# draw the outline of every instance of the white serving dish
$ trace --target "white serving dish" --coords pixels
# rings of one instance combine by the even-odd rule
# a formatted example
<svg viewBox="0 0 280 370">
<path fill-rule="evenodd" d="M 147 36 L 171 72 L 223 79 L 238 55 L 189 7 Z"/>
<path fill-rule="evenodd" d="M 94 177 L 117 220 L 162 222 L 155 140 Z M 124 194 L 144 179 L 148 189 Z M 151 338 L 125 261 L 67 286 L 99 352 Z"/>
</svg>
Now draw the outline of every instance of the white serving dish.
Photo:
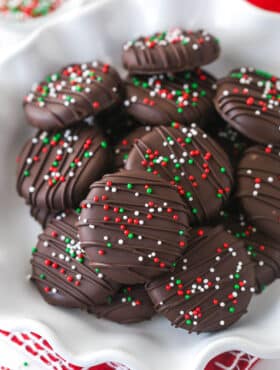
<svg viewBox="0 0 280 370">
<path fill-rule="evenodd" d="M 12 330 L 32 330 L 44 336 L 63 355 L 74 363 L 87 366 L 110 360 L 123 363 L 134 370 L 201 370 L 211 357 L 228 350 L 240 350 L 265 358 L 280 358 L 280 285 L 277 281 L 260 296 L 253 299 L 249 307 L 249 313 L 230 329 L 216 334 L 190 335 L 183 331 L 172 328 L 165 319 L 158 317 L 149 322 L 128 326 L 122 326 L 97 319 L 85 313 L 51 307 L 42 300 L 37 291 L 26 278 L 30 271 L 29 261 L 31 248 L 35 242 L 39 228 L 28 215 L 28 210 L 15 192 L 15 159 L 19 149 L 31 130 L 26 124 L 21 107 L 21 99 L 32 83 L 56 68 L 68 63 L 99 58 L 120 67 L 120 52 L 122 43 L 127 39 L 141 34 L 173 26 L 183 26 L 191 28 L 205 27 L 220 37 L 223 52 L 220 60 L 209 68 L 221 75 L 232 67 L 246 64 L 280 73 L 280 54 L 277 37 L 280 33 L 280 16 L 254 8 L 242 0 L 229 1 L 221 0 L 175 0 L 150 0 L 146 2 L 138 0 L 100 0 L 56 20 L 36 31 L 7 59 L 0 64 L 0 119 L 1 125 L 0 146 L 1 150 L 0 163 L 1 172 L 0 183 L 1 221 L 0 226 L 0 328 Z"/>
</svg>

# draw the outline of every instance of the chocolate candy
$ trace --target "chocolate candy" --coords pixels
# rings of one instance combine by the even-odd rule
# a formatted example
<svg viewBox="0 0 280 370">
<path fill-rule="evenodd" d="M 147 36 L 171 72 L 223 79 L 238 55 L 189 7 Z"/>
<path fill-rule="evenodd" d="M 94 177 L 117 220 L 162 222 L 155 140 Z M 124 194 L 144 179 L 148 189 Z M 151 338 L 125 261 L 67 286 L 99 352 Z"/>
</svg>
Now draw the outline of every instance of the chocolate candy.
<svg viewBox="0 0 280 370">
<path fill-rule="evenodd" d="M 220 52 L 219 41 L 205 30 L 192 31 L 175 28 L 162 32 L 158 32 L 150 36 L 140 37 L 134 40 L 126 42 L 123 48 L 123 65 L 130 73 L 141 74 L 149 74 L 167 72 L 177 72 L 186 70 L 190 70 L 203 65 L 209 64 L 217 58 Z"/>
<path fill-rule="evenodd" d="M 215 78 L 208 73 L 200 69 L 176 74 L 145 76 L 141 77 L 137 76 L 131 77 L 128 81 L 126 87 L 126 99 L 124 103 L 127 113 L 140 122 L 151 125 L 168 125 L 172 121 L 177 121 L 186 124 L 197 122 L 200 126 L 204 126 L 211 118 L 214 114 L 214 109 L 212 100 L 215 93 Z"/>
<path fill-rule="evenodd" d="M 257 226 L 259 230 L 278 241 L 280 237 L 280 178 L 279 174 L 280 164 L 280 150 L 269 145 L 267 147 L 257 146 L 252 147 L 247 150 L 244 155 L 238 166 L 237 178 L 238 184 L 237 195 L 250 221 Z"/>
<path fill-rule="evenodd" d="M 99 130 L 94 127 L 86 127 L 86 124 L 75 128 L 62 131 L 52 132 L 40 131 L 32 138 L 27 141 L 19 158 L 18 169 L 17 189 L 20 196 L 24 197 L 28 203 L 35 207 L 44 208 L 51 210 L 63 210 L 76 207 L 86 194 L 91 183 L 100 177 L 110 164 L 111 158 L 111 153 L 107 147 L 107 143 Z"/>
<path fill-rule="evenodd" d="M 144 283 L 159 275 L 172 269 L 174 261 L 182 254 L 187 242 L 189 227 L 184 204 L 174 188 L 165 181 L 143 171 L 122 171 L 117 173 L 106 175 L 100 180 L 93 184 L 87 197 L 82 203 L 82 210 L 79 223 L 79 231 L 81 246 L 85 249 L 93 267 L 113 280 L 123 284 L 133 284 Z"/>
<path fill-rule="evenodd" d="M 152 130 L 151 126 L 140 126 L 135 128 L 129 133 L 130 134 L 124 136 L 117 144 L 114 149 L 114 167 L 115 169 L 119 169 L 125 166 L 129 153 L 133 146 L 133 145 L 137 143 L 138 139 L 145 135 L 146 134 Z"/>
<path fill-rule="evenodd" d="M 59 218 L 51 220 L 44 232 L 39 236 L 37 245 L 32 250 L 32 278 L 43 297 L 49 304 L 72 308 L 86 308 L 93 305 L 105 303 L 110 295 L 114 294 L 119 289 L 119 285 L 105 278 L 103 274 L 95 272 L 89 265 L 89 261 L 79 242 L 75 225 L 78 215 L 73 211 L 61 214 Z"/>
<path fill-rule="evenodd" d="M 224 329 L 236 322 L 246 311 L 254 290 L 254 267 L 250 260 L 244 247 L 243 241 L 237 239 L 225 231 L 221 225 L 213 228 L 205 227 L 192 231 L 190 240 L 183 256 L 177 264 L 175 271 L 156 279 L 147 285 L 147 292 L 155 305 L 155 309 L 171 321 L 174 326 L 193 332 L 210 332 Z"/>
<path fill-rule="evenodd" d="M 126 165 L 126 169 L 142 169 L 169 181 L 171 185 L 175 187 L 187 206 L 188 214 L 192 223 L 201 223 L 208 220 L 217 214 L 222 205 L 227 202 L 233 184 L 232 169 L 226 154 L 208 135 L 194 124 L 190 127 L 186 127 L 174 122 L 169 127 L 161 126 L 154 128 L 152 132 L 146 135 L 137 141 L 128 158 Z"/>
<path fill-rule="evenodd" d="M 122 324 L 126 324 L 137 323 L 146 320 L 150 319 L 155 313 L 152 302 L 151 301 L 143 286 L 139 285 L 134 286 L 121 288 L 119 292 L 114 296 L 109 299 L 107 304 L 94 306 L 90 311 L 95 314 L 98 318 L 102 318 Z"/>
<path fill-rule="evenodd" d="M 226 121 L 245 136 L 254 141 L 265 144 L 280 144 L 280 115 L 279 111 L 280 91 L 280 82 L 277 77 L 263 71 L 251 68 L 242 67 L 242 68 L 232 70 L 228 76 L 219 81 L 215 103 L 216 108 L 223 118 Z"/>
<path fill-rule="evenodd" d="M 123 95 L 123 89 L 120 77 L 115 69 L 108 65 L 98 61 L 81 64 L 75 64 L 65 67 L 60 71 L 46 77 L 45 80 L 34 86 L 29 94 L 24 99 L 24 109 L 27 117 L 30 124 L 44 130 L 62 129 L 71 125 L 75 124 L 88 117 L 97 115 L 112 108 L 121 104 Z"/>
<path fill-rule="evenodd" d="M 275 279 L 280 278 L 280 242 L 275 240 L 261 232 L 247 220 L 245 215 L 238 213 L 238 214 L 229 216 L 226 225 L 226 230 L 235 236 L 235 237 L 243 240 L 248 254 L 255 263 L 256 291 L 258 293 L 262 292 L 266 286 L 273 282 Z"/>
</svg>

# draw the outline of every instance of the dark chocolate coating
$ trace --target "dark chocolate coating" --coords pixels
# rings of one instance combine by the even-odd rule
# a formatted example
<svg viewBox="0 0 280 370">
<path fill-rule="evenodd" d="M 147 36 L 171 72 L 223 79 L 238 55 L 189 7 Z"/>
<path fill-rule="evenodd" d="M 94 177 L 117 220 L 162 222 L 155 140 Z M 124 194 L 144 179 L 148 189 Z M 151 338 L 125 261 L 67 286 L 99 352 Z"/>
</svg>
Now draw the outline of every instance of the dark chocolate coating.
<svg viewBox="0 0 280 370">
<path fill-rule="evenodd" d="M 19 195 L 25 198 L 28 204 L 41 208 L 46 208 L 50 210 L 63 210 L 77 207 L 86 194 L 91 183 L 100 178 L 107 169 L 111 161 L 111 153 L 103 136 L 97 128 L 83 125 L 74 128 L 56 132 L 39 131 L 35 136 L 27 141 L 19 157 L 17 176 L 17 188 Z"/>
<path fill-rule="evenodd" d="M 173 122 L 170 127 L 161 126 L 153 128 L 152 132 L 139 139 L 130 153 L 126 165 L 126 169 L 133 170 L 143 169 L 160 177 L 169 181 L 171 185 L 175 186 L 178 192 L 186 203 L 189 217 L 193 224 L 200 223 L 207 221 L 217 214 L 219 210 L 228 200 L 233 182 L 233 178 L 231 166 L 228 158 L 225 152 L 202 130 L 194 124 L 189 127 L 183 126 L 177 123 Z"/>
<path fill-rule="evenodd" d="M 122 58 L 124 67 L 131 73 L 140 74 L 148 74 L 168 72 L 178 72 L 186 70 L 190 70 L 200 66 L 208 64 L 215 60 L 220 55 L 220 47 L 217 39 L 206 31 L 202 30 L 194 31 L 176 28 L 163 32 L 158 32 L 150 36 L 140 37 L 133 41 L 129 41 L 124 45 Z"/>
<path fill-rule="evenodd" d="M 49 222 L 58 215 L 61 213 L 59 212 L 51 211 L 45 208 L 41 208 L 32 206 L 30 208 L 30 212 L 31 216 L 43 227 L 43 230 Z"/>
<path fill-rule="evenodd" d="M 72 308 L 86 308 L 93 305 L 105 303 L 110 295 L 114 294 L 119 289 L 119 285 L 110 281 L 101 274 L 97 272 L 89 265 L 89 261 L 80 245 L 77 234 L 77 230 L 75 224 L 79 216 L 73 210 L 66 214 L 62 213 L 59 219 L 53 219 L 48 225 L 44 232 L 39 236 L 36 248 L 33 248 L 32 265 L 32 278 L 43 297 L 49 304 Z"/>
<path fill-rule="evenodd" d="M 75 64 L 65 67 L 60 71 L 51 75 L 46 77 L 45 80 L 36 85 L 28 95 L 24 99 L 24 109 L 29 122 L 33 126 L 44 130 L 63 129 L 71 125 L 78 123 L 88 117 L 97 115 L 105 111 L 107 111 L 121 104 L 123 96 L 123 86 L 119 75 L 115 69 L 108 65 L 98 61 L 81 64 Z"/>
<path fill-rule="evenodd" d="M 152 303 L 148 295 L 145 290 L 144 286 L 140 285 L 134 286 L 121 288 L 119 292 L 113 297 L 109 300 L 107 304 L 99 305 L 92 307 L 89 311 L 94 314 L 99 318 L 103 318 L 115 322 L 122 324 L 129 324 L 141 322 L 145 320 L 149 320 L 155 313 Z"/>
<path fill-rule="evenodd" d="M 190 240 L 183 256 L 178 263 L 174 272 L 168 273 L 147 285 L 147 291 L 155 306 L 156 310 L 167 318 L 175 326 L 193 332 L 211 332 L 224 329 L 236 322 L 246 311 L 254 290 L 254 266 L 246 252 L 243 241 L 237 239 L 225 231 L 221 225 L 213 228 L 205 227 L 192 231 Z"/>
<path fill-rule="evenodd" d="M 196 122 L 202 127 L 208 123 L 213 115 L 215 110 L 212 100 L 215 94 L 215 78 L 208 73 L 200 69 L 196 69 L 195 71 L 176 74 L 131 77 L 127 82 L 126 89 L 126 98 L 124 105 L 127 113 L 140 122 L 151 125 L 168 125 L 173 121 L 177 121 L 187 125 Z"/>
<path fill-rule="evenodd" d="M 236 167 L 244 152 L 248 147 L 252 145 L 252 142 L 241 134 L 230 125 L 226 123 L 221 119 L 217 119 L 204 129 L 206 130 L 215 141 L 217 141 L 222 148 L 227 153 L 233 167 Z"/>
<path fill-rule="evenodd" d="M 120 169 L 124 167 L 127 161 L 128 156 L 130 151 L 135 143 L 146 134 L 151 131 L 152 127 L 150 126 L 140 126 L 135 128 L 127 135 L 123 136 L 119 142 L 118 142 L 114 148 L 114 155 L 113 159 L 114 163 L 114 168 L 116 169 Z"/>
<path fill-rule="evenodd" d="M 280 144 L 280 112 L 279 108 L 280 82 L 277 77 L 263 71 L 250 68 L 243 67 L 232 71 L 229 75 L 218 82 L 217 94 L 215 100 L 215 105 L 217 110 L 224 119 L 237 130 L 245 136 L 254 141 L 265 144 Z"/>
<path fill-rule="evenodd" d="M 101 180 L 92 184 L 90 192 L 82 204 L 82 210 L 78 226 L 81 244 L 92 262 L 92 266 L 105 273 L 109 278 L 122 284 L 133 284 L 144 283 L 159 275 L 172 269 L 174 261 L 182 254 L 187 241 L 189 229 L 187 215 L 184 204 L 174 188 L 164 181 L 151 174 L 147 174 L 143 171 L 123 171 L 117 173 L 105 175 Z"/>
<path fill-rule="evenodd" d="M 261 232 L 247 220 L 245 215 L 238 213 L 239 214 L 229 216 L 225 224 L 226 230 L 236 237 L 243 240 L 248 254 L 255 263 L 256 291 L 257 293 L 261 293 L 267 285 L 271 284 L 274 280 L 280 278 L 280 242 L 275 240 Z"/>
<path fill-rule="evenodd" d="M 238 166 L 237 179 L 238 182 L 237 195 L 250 222 L 257 226 L 259 230 L 276 240 L 280 240 L 280 153 L 279 149 L 268 146 L 266 148 L 261 146 L 255 146 L 250 148 L 245 152 L 243 157 Z"/>
</svg>

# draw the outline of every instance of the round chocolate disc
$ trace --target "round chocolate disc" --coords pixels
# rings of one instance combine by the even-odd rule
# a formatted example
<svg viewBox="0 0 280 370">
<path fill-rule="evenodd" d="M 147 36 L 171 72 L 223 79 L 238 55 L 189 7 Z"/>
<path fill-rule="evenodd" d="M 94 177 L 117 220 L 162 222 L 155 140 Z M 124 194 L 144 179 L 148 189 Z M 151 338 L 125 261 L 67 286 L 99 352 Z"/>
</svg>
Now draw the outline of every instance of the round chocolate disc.
<svg viewBox="0 0 280 370">
<path fill-rule="evenodd" d="M 191 72 L 189 71 L 176 74 L 145 76 L 141 77 L 137 76 L 132 77 L 127 81 L 126 90 L 126 98 L 124 105 L 127 113 L 140 122 L 151 125 L 169 125 L 170 122 L 177 121 L 187 125 L 196 122 L 203 127 L 214 115 L 214 106 L 212 100 L 215 94 L 216 82 L 215 78 L 208 73 L 200 69 L 197 69 Z"/>
<path fill-rule="evenodd" d="M 95 116 L 116 106 L 121 104 L 123 96 L 123 89 L 120 77 L 115 69 L 108 65 L 98 61 L 81 64 L 75 64 L 65 67 L 60 71 L 46 77 L 44 81 L 34 85 L 31 92 L 24 99 L 24 109 L 27 117 L 30 124 L 44 130 L 62 129 L 71 125 L 75 124 L 88 117 Z"/>
<path fill-rule="evenodd" d="M 280 165 L 280 149 L 274 148 L 270 145 L 266 147 L 258 146 L 251 147 L 245 152 L 243 157 L 238 166 L 237 178 L 238 184 L 237 195 L 250 222 L 257 226 L 259 231 L 266 233 L 270 237 L 274 238 L 276 241 L 280 239 Z"/>
<path fill-rule="evenodd" d="M 90 309 L 90 312 L 95 314 L 98 318 L 102 318 L 122 324 L 126 324 L 137 323 L 146 320 L 150 319 L 155 313 L 152 303 L 148 295 L 145 290 L 144 286 L 140 285 L 134 286 L 121 288 L 119 292 L 116 295 L 109 299 L 107 304 L 99 305 L 95 306 Z"/>
<path fill-rule="evenodd" d="M 215 60 L 219 56 L 220 50 L 218 40 L 213 36 L 204 30 L 193 31 L 189 30 L 185 30 L 178 28 L 174 28 L 167 31 L 159 32 L 149 36 L 142 36 L 134 40 L 126 42 L 123 48 L 123 65 L 130 73 L 141 74 L 149 74 L 167 72 L 176 72 L 193 69 L 200 66 L 208 64 Z"/>
<path fill-rule="evenodd" d="M 241 67 L 243 68 L 233 70 L 229 75 L 218 82 L 217 94 L 215 100 L 215 105 L 217 110 L 226 121 L 245 136 L 254 141 L 265 144 L 280 144 L 280 112 L 279 107 L 280 85 L 280 80 L 271 74 L 257 69 Z"/>
<path fill-rule="evenodd" d="M 87 254 L 92 262 L 92 266 L 105 273 L 109 278 L 122 284 L 133 284 L 144 283 L 159 275 L 172 269 L 174 261 L 182 254 L 187 242 L 189 228 L 187 215 L 184 204 L 174 188 L 165 181 L 143 171 L 123 171 L 117 173 L 105 175 L 101 180 L 92 184 L 90 192 L 82 204 L 82 210 L 79 223 L 79 233 L 82 247 L 86 250 Z"/>
<path fill-rule="evenodd" d="M 191 234 L 191 238 L 183 256 L 177 264 L 175 271 L 166 274 L 162 277 L 156 279 L 147 285 L 147 291 L 155 306 L 156 310 L 167 318 L 175 326 L 193 332 L 210 332 L 224 329 L 236 322 L 246 311 L 254 290 L 255 279 L 254 274 L 254 267 L 244 247 L 243 241 L 237 239 L 225 231 L 222 226 L 212 227 L 204 227 L 200 229 L 194 229 Z"/>
<path fill-rule="evenodd" d="M 105 303 L 109 297 L 119 289 L 119 285 L 106 279 L 103 274 L 96 272 L 90 265 L 88 259 L 80 245 L 77 234 L 77 230 L 75 226 L 78 216 L 76 212 L 70 211 L 71 212 L 61 214 L 58 219 L 53 219 L 48 225 L 44 232 L 39 236 L 37 245 L 32 250 L 32 278 L 40 292 L 46 301 L 51 304 L 71 308 L 86 308 L 93 305 Z"/>
<path fill-rule="evenodd" d="M 141 169 L 169 181 L 171 185 L 175 186 L 178 192 L 186 203 L 190 219 L 192 223 L 201 223 L 210 219 L 217 214 L 219 210 L 228 200 L 233 182 L 233 178 L 231 166 L 226 154 L 207 134 L 194 124 L 189 127 L 183 126 L 177 123 L 173 122 L 170 127 L 161 126 L 153 128 L 152 132 L 139 139 L 130 153 L 126 165 L 126 169 L 132 170 Z"/>
<path fill-rule="evenodd" d="M 111 158 L 111 153 L 104 138 L 97 128 L 83 125 L 75 128 L 62 131 L 52 132 L 40 131 L 32 138 L 27 141 L 19 157 L 17 187 L 19 195 L 25 198 L 28 204 L 41 208 L 46 208 L 50 210 L 63 210 L 76 207 L 86 194 L 91 183 L 101 177 L 110 164 Z"/>
</svg>

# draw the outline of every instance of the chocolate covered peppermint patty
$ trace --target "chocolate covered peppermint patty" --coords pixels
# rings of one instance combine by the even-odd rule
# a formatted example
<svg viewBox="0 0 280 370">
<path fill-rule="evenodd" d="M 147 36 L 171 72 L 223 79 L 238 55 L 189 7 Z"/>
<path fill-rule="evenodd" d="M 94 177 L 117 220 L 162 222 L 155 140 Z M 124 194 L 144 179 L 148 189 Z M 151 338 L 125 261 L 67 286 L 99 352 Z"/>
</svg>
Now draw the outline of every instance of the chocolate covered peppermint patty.
<svg viewBox="0 0 280 370">
<path fill-rule="evenodd" d="M 17 189 L 20 196 L 24 197 L 28 204 L 37 207 L 52 210 L 63 210 L 76 207 L 86 194 L 91 183 L 101 177 L 111 164 L 111 153 L 103 136 L 96 127 L 89 127 L 84 125 L 75 128 L 52 132 L 40 131 L 27 141 L 18 159 L 17 180 Z"/>
<path fill-rule="evenodd" d="M 174 74 L 145 76 L 131 76 L 128 80 L 126 86 L 126 99 L 124 102 L 124 106 L 128 114 L 140 122 L 151 125 L 169 125 L 170 122 L 177 121 L 187 125 L 196 122 L 201 126 L 203 126 L 210 122 L 214 115 L 214 108 L 212 100 L 215 94 L 216 82 L 215 78 L 204 70 L 197 69 L 193 71 L 186 71 L 178 74 Z"/>
<path fill-rule="evenodd" d="M 232 70 L 229 75 L 219 81 L 215 103 L 216 108 L 223 118 L 238 131 L 248 138 L 259 143 L 268 144 L 280 144 L 280 111 L 279 107 L 280 97 L 280 83 L 279 78 L 269 73 L 254 68 L 240 67 L 242 68 Z"/>
<path fill-rule="evenodd" d="M 78 214 L 73 211 L 61 214 L 50 222 L 45 230 L 38 238 L 38 242 L 36 247 L 32 248 L 32 278 L 43 297 L 49 303 L 55 305 L 72 308 L 86 308 L 93 305 L 105 303 L 109 297 L 118 290 L 119 285 L 108 280 L 104 275 L 93 270 L 89 264 L 89 260 L 79 242 L 75 225 L 78 219 Z"/>
<path fill-rule="evenodd" d="M 209 220 L 218 213 L 219 209 L 226 203 L 229 198 L 233 181 L 233 175 L 231 166 L 228 157 L 221 147 L 202 130 L 194 124 L 189 127 L 182 126 L 178 123 L 174 122 L 168 127 L 162 126 L 156 127 L 149 133 L 137 141 L 130 153 L 126 165 L 126 169 L 133 170 L 144 170 L 168 181 L 171 185 L 175 187 L 186 204 L 188 214 L 192 223 L 201 223 Z"/>
<path fill-rule="evenodd" d="M 245 153 L 239 164 L 237 174 L 237 195 L 246 214 L 250 222 L 257 226 L 259 230 L 278 241 L 280 237 L 280 149 L 269 144 L 268 146 L 255 146 L 248 149 Z"/>
<path fill-rule="evenodd" d="M 218 56 L 220 52 L 218 40 L 211 34 L 204 30 L 199 30 L 195 31 L 178 28 L 174 28 L 166 31 L 160 32 L 147 36 L 140 36 L 139 38 L 126 42 L 123 48 L 123 53 L 122 57 L 124 66 L 130 73 L 139 74 L 149 74 L 167 72 L 178 72 L 186 70 L 191 70 L 197 67 L 208 64 L 215 60 Z"/>
<path fill-rule="evenodd" d="M 109 65 L 98 61 L 80 64 L 73 64 L 65 67 L 61 70 L 46 77 L 44 81 L 34 85 L 31 92 L 23 99 L 24 110 L 30 124 L 38 128 L 45 130 L 61 129 L 76 124 L 85 119 L 109 110 L 121 104 L 123 97 L 123 86 L 119 75 L 115 69 Z"/>
<path fill-rule="evenodd" d="M 147 292 L 155 305 L 155 309 L 169 320 L 175 326 L 191 332 L 211 332 L 227 328 L 238 320 L 245 314 L 253 293 L 255 280 L 254 273 L 254 267 L 244 247 L 243 241 L 237 239 L 225 231 L 222 226 L 212 227 L 204 227 L 192 231 L 190 240 L 184 254 L 177 264 L 175 271 L 166 274 L 162 277 L 155 279 L 147 285 Z"/>
<path fill-rule="evenodd" d="M 144 283 L 173 268 L 173 264 L 182 254 L 187 243 L 189 230 L 188 219 L 184 204 L 174 188 L 165 181 L 143 171 L 123 171 L 117 173 L 105 175 L 101 180 L 92 184 L 90 192 L 82 203 L 82 210 L 78 226 L 81 243 L 91 261 L 92 267 L 99 270 L 113 280 L 123 284 L 133 284 Z"/>
</svg>

